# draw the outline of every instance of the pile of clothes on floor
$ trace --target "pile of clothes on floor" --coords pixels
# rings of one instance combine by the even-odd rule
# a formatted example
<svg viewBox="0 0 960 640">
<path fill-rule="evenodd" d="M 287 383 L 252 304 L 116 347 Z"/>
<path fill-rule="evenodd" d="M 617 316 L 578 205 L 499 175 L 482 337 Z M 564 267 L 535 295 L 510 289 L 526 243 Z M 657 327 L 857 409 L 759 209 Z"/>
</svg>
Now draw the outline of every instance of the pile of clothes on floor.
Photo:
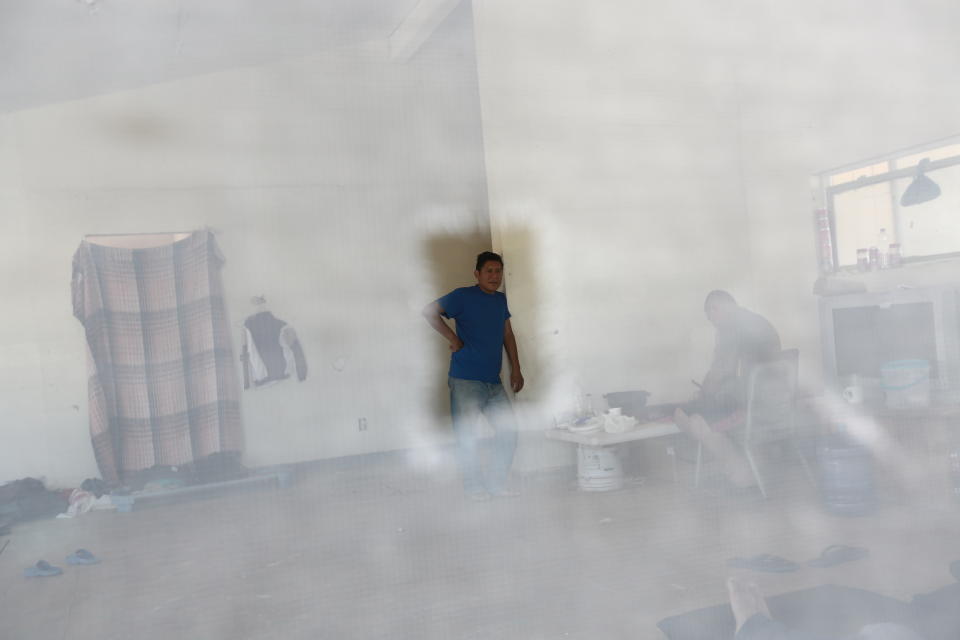
<svg viewBox="0 0 960 640">
<path fill-rule="evenodd" d="M 98 478 L 85 479 L 79 488 L 56 490 L 47 489 L 43 480 L 29 477 L 10 482 L 0 487 L 0 536 L 9 532 L 11 525 L 21 521 L 44 518 L 72 518 L 94 510 L 116 508 L 111 499 L 111 493 L 121 495 L 137 492 L 161 492 L 193 486 L 246 478 L 251 473 L 240 461 L 241 454 L 237 452 L 223 452 L 213 454 L 195 462 L 177 467 L 173 466 L 157 465 L 145 470 L 129 474 L 125 479 L 125 486 L 111 490 L 104 481 Z"/>
<path fill-rule="evenodd" d="M 72 518 L 95 509 L 111 509 L 115 508 L 108 494 L 106 483 L 98 478 L 91 478 L 83 481 L 80 488 L 72 490 L 68 497 L 69 506 L 66 511 L 58 514 L 56 518 Z"/>
<path fill-rule="evenodd" d="M 7 533 L 12 524 L 22 521 L 55 516 L 65 510 L 69 505 L 68 498 L 60 491 L 47 490 L 43 480 L 28 477 L 10 482 L 0 487 L 0 535 Z"/>
</svg>

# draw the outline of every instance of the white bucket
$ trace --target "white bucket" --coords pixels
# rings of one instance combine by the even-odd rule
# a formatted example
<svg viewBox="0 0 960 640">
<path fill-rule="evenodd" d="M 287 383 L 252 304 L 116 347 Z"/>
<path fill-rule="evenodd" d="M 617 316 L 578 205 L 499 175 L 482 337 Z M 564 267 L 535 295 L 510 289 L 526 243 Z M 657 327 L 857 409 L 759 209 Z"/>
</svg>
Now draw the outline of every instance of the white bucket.
<svg viewBox="0 0 960 640">
<path fill-rule="evenodd" d="M 580 445 L 578 449 L 578 484 L 580 489 L 584 491 L 607 491 L 620 489 L 623 485 L 623 469 L 620 461 L 613 448 L 595 447 Z"/>
<path fill-rule="evenodd" d="M 930 368 L 928 360 L 895 360 L 884 364 L 880 368 L 883 390 L 885 395 L 887 408 L 896 409 L 927 407 L 930 403 Z"/>
</svg>

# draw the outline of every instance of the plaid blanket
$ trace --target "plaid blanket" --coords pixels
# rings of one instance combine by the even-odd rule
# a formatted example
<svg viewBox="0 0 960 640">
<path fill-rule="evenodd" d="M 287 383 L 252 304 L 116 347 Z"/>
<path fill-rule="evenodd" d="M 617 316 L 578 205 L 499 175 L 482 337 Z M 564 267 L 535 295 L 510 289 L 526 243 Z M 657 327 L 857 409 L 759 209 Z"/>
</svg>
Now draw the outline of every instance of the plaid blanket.
<svg viewBox="0 0 960 640">
<path fill-rule="evenodd" d="M 124 474 L 158 465 L 182 465 L 218 452 L 243 450 L 238 383 L 219 273 L 223 260 L 212 233 L 200 230 L 171 245 L 141 249 L 111 248 L 83 241 L 74 256 L 72 287 L 74 314 L 84 327 L 88 346 L 88 389 L 91 438 L 102 477 L 112 485 L 123 483 Z"/>
</svg>

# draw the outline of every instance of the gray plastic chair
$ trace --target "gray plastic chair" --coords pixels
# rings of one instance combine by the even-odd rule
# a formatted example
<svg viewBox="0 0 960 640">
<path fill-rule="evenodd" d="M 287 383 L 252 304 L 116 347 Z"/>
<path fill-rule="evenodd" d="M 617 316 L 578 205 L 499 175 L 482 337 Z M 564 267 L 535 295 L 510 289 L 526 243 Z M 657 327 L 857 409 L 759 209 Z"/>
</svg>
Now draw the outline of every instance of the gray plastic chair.
<svg viewBox="0 0 960 640">
<path fill-rule="evenodd" d="M 799 353 L 797 349 L 789 349 L 780 352 L 772 361 L 755 365 L 748 375 L 746 393 L 746 412 L 741 445 L 763 498 L 767 497 L 766 487 L 756 463 L 755 454 L 759 446 L 773 442 L 787 442 L 800 459 L 807 477 L 813 482 L 812 472 L 796 441 L 796 425 Z M 701 442 L 698 446 L 694 486 L 699 486 L 703 449 Z"/>
</svg>

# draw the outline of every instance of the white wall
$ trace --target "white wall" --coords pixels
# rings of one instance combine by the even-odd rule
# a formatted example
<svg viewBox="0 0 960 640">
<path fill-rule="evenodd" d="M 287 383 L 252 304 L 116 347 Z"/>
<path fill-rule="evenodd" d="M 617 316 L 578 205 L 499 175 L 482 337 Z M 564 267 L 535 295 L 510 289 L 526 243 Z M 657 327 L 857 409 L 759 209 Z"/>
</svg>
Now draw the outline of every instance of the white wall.
<svg viewBox="0 0 960 640">
<path fill-rule="evenodd" d="M 549 421 L 549 413 L 567 403 L 572 380 L 594 393 L 642 387 L 655 393 L 651 401 L 684 398 L 708 364 L 713 335 L 702 314 L 703 297 L 711 288 L 727 288 L 745 305 L 769 317 L 779 329 L 785 346 L 800 348 L 802 377 L 815 389 L 820 383 L 819 332 L 812 286 L 817 275 L 809 175 L 833 166 L 954 133 L 958 128 L 957 40 L 949 31 L 960 10 L 940 2 L 837 3 L 833 1 L 717 3 L 701 0 L 670 3 L 474 0 L 478 61 L 493 234 L 508 259 L 508 292 L 526 359 L 529 384 L 525 409 L 535 427 Z"/>
<path fill-rule="evenodd" d="M 307 460 L 447 442 L 449 430 L 444 412 L 446 351 L 418 314 L 421 307 L 446 289 L 471 279 L 472 256 L 490 244 L 469 5 L 453 14 L 409 63 L 392 62 L 384 41 L 264 66 L 248 67 L 0 116 L 0 259 L 5 270 L 0 289 L 6 313 L 0 324 L 0 482 L 24 476 L 45 476 L 53 486 L 73 485 L 98 473 L 89 445 L 83 332 L 70 310 L 70 258 L 84 234 L 165 231 L 212 226 L 227 260 L 223 274 L 236 343 L 253 294 L 265 294 L 272 312 L 296 327 L 311 369 L 306 382 L 290 381 L 242 395 L 249 465 Z M 358 417 L 367 417 L 368 431 L 358 432 Z"/>
<path fill-rule="evenodd" d="M 740 95 L 743 178 L 746 206 L 750 219 L 750 249 L 759 307 L 769 310 L 771 318 L 802 354 L 801 370 L 807 382 L 815 388 L 821 384 L 816 301 L 810 294 L 816 273 L 814 229 L 811 216 L 813 206 L 807 176 L 843 164 L 942 138 L 960 130 L 960 120 L 954 107 L 960 99 L 956 61 L 960 55 L 960 44 L 949 32 L 960 17 L 960 6 L 927 0 L 918 3 L 899 1 L 868 5 L 822 1 L 804 3 L 776 3 L 777 11 L 759 12 L 752 21 L 739 20 L 749 44 L 733 59 Z M 915 270 L 915 287 L 936 279 L 937 268 Z"/>
<path fill-rule="evenodd" d="M 953 32 L 960 9 L 938 0 L 838 3 L 833 1 L 716 3 L 700 0 L 670 3 L 475 0 L 460 7 L 410 64 L 391 63 L 383 42 L 265 66 L 245 68 L 0 116 L 0 262 L 5 270 L 0 292 L 9 310 L 0 324 L 0 481 L 29 474 L 72 483 L 96 472 L 87 438 L 82 332 L 69 310 L 69 260 L 82 234 L 214 227 L 228 260 L 224 274 L 234 325 L 243 321 L 251 294 L 266 294 L 275 313 L 298 327 L 310 360 L 311 378 L 243 396 L 251 465 L 446 442 L 448 431 L 442 385 L 446 353 L 416 314 L 423 302 L 470 278 L 469 256 L 485 246 L 487 191 L 495 245 L 506 253 L 508 291 L 529 386 L 517 402 L 528 428 L 541 427 L 576 382 L 592 393 L 644 387 L 663 400 L 686 396 L 708 361 L 713 335 L 700 310 L 705 292 L 724 287 L 779 326 L 785 345 L 800 347 L 807 382 L 818 384 L 819 350 L 812 285 L 816 275 L 808 175 L 830 167 L 958 132 L 957 38 Z M 477 23 L 476 59 L 468 34 L 471 18 Z M 361 412 L 371 423 L 366 435 L 355 430 Z M 331 364 L 341 356 L 347 365 L 340 373 Z"/>
<path fill-rule="evenodd" d="M 747 223 L 741 180 L 736 92 L 726 78 L 724 68 L 704 62 L 706 48 L 682 32 L 683 18 L 659 4 L 661 14 L 629 2 L 595 4 L 538 2 L 475 2 L 479 72 L 493 235 L 507 257 L 507 286 L 529 378 L 528 402 L 547 414 L 569 403 L 571 386 L 578 385 L 595 396 L 612 390 L 647 389 L 661 402 L 686 397 L 693 389 L 689 379 L 704 374 L 713 336 L 702 314 L 703 296 L 713 288 L 729 288 L 751 306 L 754 298 L 744 229 Z M 534 411 L 532 429 L 550 418 Z"/>
</svg>

